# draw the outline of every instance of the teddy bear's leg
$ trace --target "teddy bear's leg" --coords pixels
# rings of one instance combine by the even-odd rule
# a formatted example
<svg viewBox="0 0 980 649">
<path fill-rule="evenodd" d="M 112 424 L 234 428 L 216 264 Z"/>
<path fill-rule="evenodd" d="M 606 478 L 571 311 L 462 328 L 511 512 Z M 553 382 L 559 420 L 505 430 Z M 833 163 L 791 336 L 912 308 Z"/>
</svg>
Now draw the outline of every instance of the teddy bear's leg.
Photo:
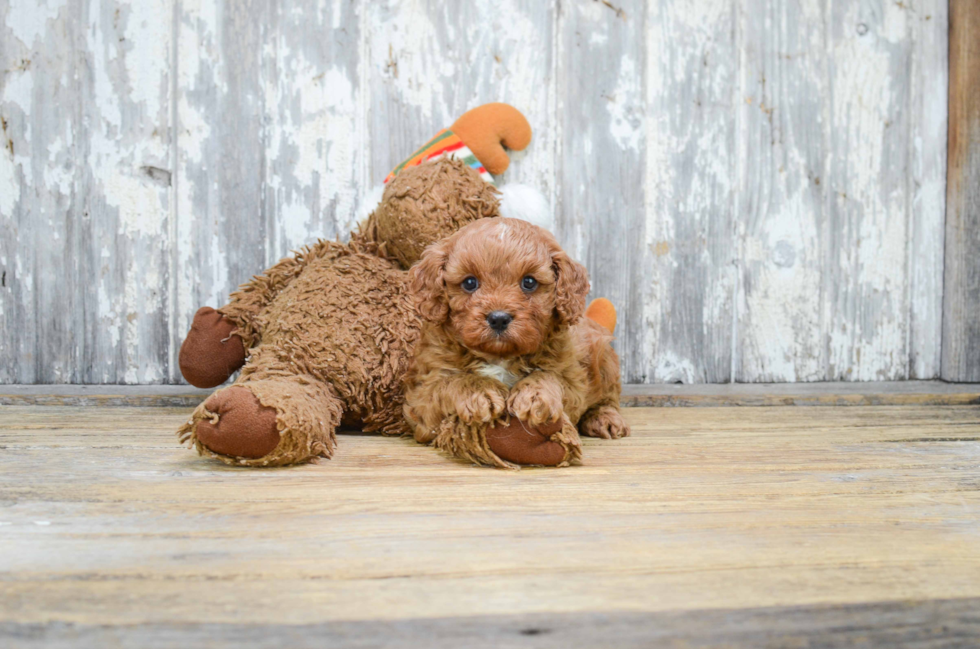
<svg viewBox="0 0 980 649">
<path fill-rule="evenodd" d="M 444 420 L 432 440 L 434 446 L 456 457 L 481 464 L 506 468 L 517 468 L 521 465 L 554 466 L 559 467 L 578 462 L 581 458 L 581 444 L 578 432 L 567 416 L 563 415 L 561 421 L 533 427 L 514 417 L 489 427 L 478 425 L 466 425 L 453 416 Z"/>
<path fill-rule="evenodd" d="M 564 413 L 560 421 L 533 427 L 512 416 L 507 424 L 498 424 L 486 431 L 486 439 L 491 449 L 499 457 L 513 463 L 521 465 L 566 466 L 581 459 L 581 442 L 576 428 Z"/>
<path fill-rule="evenodd" d="M 551 440 L 551 436 L 561 430 L 561 422 L 544 424 L 535 429 L 515 417 L 511 417 L 507 424 L 502 423 L 490 428 L 486 432 L 486 438 L 491 450 L 502 459 L 521 465 L 557 466 L 566 460 L 567 450 L 560 442 Z"/>
<path fill-rule="evenodd" d="M 235 384 L 216 392 L 197 408 L 191 419 L 181 430 L 182 441 L 192 441 L 200 453 L 233 464 L 253 466 L 276 466 L 305 462 L 318 457 L 331 457 L 336 443 L 335 432 L 341 421 L 343 409 L 341 402 L 329 386 L 310 377 L 294 375 L 269 376 L 269 371 L 262 373 L 268 378 L 254 378 L 256 374 L 245 376 Z"/>
<path fill-rule="evenodd" d="M 234 385 L 213 393 L 206 401 L 204 407 L 211 417 L 199 420 L 194 430 L 198 442 L 214 454 L 251 459 L 261 458 L 274 451 L 281 440 L 277 425 L 277 412 L 275 408 L 263 406 L 255 395 L 246 387 Z"/>
<path fill-rule="evenodd" d="M 191 385 L 201 388 L 213 388 L 227 380 L 230 375 L 243 366 L 246 356 L 243 340 L 237 335 L 232 333 L 236 328 L 235 323 L 211 307 L 202 307 L 195 315 L 189 332 L 180 349 L 178 361 L 181 373 Z"/>
</svg>

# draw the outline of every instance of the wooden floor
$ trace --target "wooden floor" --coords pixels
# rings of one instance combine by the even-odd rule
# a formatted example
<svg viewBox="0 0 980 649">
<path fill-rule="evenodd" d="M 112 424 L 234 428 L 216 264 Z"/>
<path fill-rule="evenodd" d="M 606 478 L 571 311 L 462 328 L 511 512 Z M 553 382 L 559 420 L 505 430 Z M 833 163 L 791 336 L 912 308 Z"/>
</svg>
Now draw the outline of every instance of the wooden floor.
<svg viewBox="0 0 980 649">
<path fill-rule="evenodd" d="M 0 646 L 189 646 L 212 643 L 243 646 L 470 647 L 679 646 L 980 646 L 980 406 L 633 408 L 625 411 L 635 434 L 622 442 L 586 440 L 583 467 L 512 472 L 470 467 L 408 440 L 359 435 L 342 436 L 337 458 L 316 465 L 270 470 L 233 469 L 178 448 L 173 432 L 189 413 L 187 408 L 0 406 Z"/>
</svg>

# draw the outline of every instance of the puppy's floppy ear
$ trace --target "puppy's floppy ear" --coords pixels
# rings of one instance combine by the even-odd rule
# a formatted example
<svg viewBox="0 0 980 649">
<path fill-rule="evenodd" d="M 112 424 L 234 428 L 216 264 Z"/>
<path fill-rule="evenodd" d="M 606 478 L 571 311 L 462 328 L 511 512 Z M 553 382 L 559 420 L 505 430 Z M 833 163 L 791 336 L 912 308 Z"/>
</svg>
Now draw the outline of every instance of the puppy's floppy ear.
<svg viewBox="0 0 980 649">
<path fill-rule="evenodd" d="M 586 297 L 590 289 L 590 285 L 587 272 L 584 266 L 573 260 L 563 251 L 559 249 L 552 253 L 552 261 L 556 276 L 556 285 L 555 308 L 559 321 L 564 324 L 575 324 L 584 314 Z"/>
<path fill-rule="evenodd" d="M 446 286 L 444 276 L 444 269 L 448 257 L 449 245 L 447 239 L 431 245 L 424 251 L 419 260 L 410 270 L 410 288 L 417 310 L 423 319 L 435 323 L 439 323 L 446 320 L 449 310 L 446 294 Z"/>
</svg>

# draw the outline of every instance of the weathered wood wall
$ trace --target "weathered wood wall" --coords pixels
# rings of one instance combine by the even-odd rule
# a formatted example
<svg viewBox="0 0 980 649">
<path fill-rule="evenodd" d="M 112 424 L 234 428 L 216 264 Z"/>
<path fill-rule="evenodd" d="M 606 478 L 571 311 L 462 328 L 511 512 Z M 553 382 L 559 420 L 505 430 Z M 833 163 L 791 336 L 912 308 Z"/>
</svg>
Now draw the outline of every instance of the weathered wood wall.
<svg viewBox="0 0 980 649">
<path fill-rule="evenodd" d="M 944 316 L 941 378 L 951 381 L 980 382 L 980 4 L 974 0 L 950 0 L 950 9 L 948 166 L 945 271 Z"/>
<path fill-rule="evenodd" d="M 502 0 L 458 3 L 439 0 L 0 0 L 0 274 L 0 383 L 155 383 L 180 381 L 175 354 L 197 306 L 222 303 L 237 284 L 307 241 L 348 232 L 366 191 L 418 144 L 470 107 L 489 101 L 508 101 L 524 111 L 537 131 L 529 152 L 517 155 L 503 182 L 533 182 L 553 201 L 560 239 L 592 271 L 594 294 L 610 296 L 621 308 L 620 350 L 628 382 L 885 380 L 939 376 L 942 335 L 947 83 L 947 8 L 945 0 Z"/>
</svg>

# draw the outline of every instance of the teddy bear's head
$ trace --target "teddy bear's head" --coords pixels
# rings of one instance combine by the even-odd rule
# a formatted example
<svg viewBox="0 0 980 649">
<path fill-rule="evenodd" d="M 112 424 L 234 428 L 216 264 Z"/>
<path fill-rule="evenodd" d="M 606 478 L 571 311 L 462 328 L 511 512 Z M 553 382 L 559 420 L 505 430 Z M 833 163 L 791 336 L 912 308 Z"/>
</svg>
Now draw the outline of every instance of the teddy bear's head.
<svg viewBox="0 0 980 649">
<path fill-rule="evenodd" d="M 500 216 L 498 190 L 482 178 L 478 172 L 460 160 L 446 157 L 405 169 L 391 180 L 385 188 L 381 202 L 369 218 L 369 228 L 374 229 L 376 240 L 385 242 L 386 255 L 396 259 L 405 270 L 417 261 L 426 247 L 452 234 L 469 223 L 481 218 Z"/>
</svg>

